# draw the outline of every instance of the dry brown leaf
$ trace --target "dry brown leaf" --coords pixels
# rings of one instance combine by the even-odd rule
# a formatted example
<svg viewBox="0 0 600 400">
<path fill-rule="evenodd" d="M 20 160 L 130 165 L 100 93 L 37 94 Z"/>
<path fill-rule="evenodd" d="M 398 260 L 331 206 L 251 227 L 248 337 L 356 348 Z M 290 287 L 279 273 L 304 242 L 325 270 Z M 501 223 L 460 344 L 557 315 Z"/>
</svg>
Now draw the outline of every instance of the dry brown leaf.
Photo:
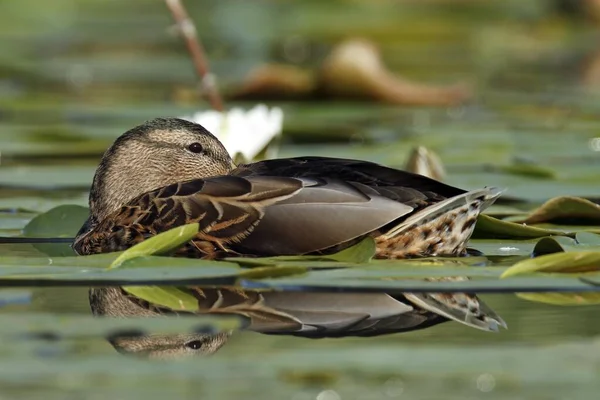
<svg viewBox="0 0 600 400">
<path fill-rule="evenodd" d="M 369 98 L 397 104 L 426 105 L 437 105 L 446 106 L 458 104 L 473 96 L 471 91 L 465 84 L 458 84 L 447 86 L 436 86 L 413 82 L 392 73 L 386 68 L 375 45 L 365 40 L 357 39 L 344 42 L 335 47 L 324 62 L 321 69 L 320 80 L 323 92 L 335 97 L 346 97 Z"/>
</svg>

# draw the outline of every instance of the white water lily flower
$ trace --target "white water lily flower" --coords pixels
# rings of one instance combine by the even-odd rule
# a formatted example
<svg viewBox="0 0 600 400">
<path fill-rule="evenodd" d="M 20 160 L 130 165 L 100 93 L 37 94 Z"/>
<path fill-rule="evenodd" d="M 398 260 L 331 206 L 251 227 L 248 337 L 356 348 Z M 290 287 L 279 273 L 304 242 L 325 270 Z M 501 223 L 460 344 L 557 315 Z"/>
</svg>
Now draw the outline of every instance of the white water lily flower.
<svg viewBox="0 0 600 400">
<path fill-rule="evenodd" d="M 234 108 L 224 113 L 216 111 L 206 111 L 198 112 L 191 116 L 183 117 L 185 119 L 200 124 L 219 139 L 234 160 L 241 155 L 246 161 L 250 161 L 260 154 L 275 138 L 281 134 L 283 125 L 283 111 L 277 107 L 270 108 L 261 104 L 249 110 Z M 274 157 L 272 145 L 269 149 L 269 157 Z"/>
</svg>

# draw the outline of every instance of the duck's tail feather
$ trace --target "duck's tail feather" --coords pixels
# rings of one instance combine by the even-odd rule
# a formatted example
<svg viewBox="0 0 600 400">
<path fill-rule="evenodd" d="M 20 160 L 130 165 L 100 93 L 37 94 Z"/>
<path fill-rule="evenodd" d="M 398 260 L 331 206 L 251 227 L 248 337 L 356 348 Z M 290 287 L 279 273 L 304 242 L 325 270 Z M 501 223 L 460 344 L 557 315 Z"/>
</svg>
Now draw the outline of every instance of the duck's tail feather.
<svg viewBox="0 0 600 400">
<path fill-rule="evenodd" d="M 473 232 L 478 215 L 492 204 L 501 194 L 503 190 L 491 187 L 468 192 L 449 198 L 418 211 L 382 235 L 376 238 L 378 251 L 377 258 L 402 258 L 418 256 L 459 255 L 465 251 L 466 244 Z"/>
</svg>

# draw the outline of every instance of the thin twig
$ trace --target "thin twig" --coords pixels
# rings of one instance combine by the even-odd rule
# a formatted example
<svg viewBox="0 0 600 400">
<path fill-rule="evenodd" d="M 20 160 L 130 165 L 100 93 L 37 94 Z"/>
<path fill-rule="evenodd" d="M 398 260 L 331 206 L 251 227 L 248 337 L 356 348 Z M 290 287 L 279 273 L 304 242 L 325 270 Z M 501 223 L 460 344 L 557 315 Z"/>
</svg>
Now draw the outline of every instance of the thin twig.
<svg viewBox="0 0 600 400">
<path fill-rule="evenodd" d="M 178 29 L 185 41 L 188 50 L 191 56 L 196 72 L 200 79 L 202 92 L 208 99 L 213 109 L 223 112 L 224 108 L 222 100 L 217 88 L 214 75 L 210 73 L 207 60 L 201 43 L 197 36 L 196 28 L 193 22 L 189 17 L 185 8 L 180 0 L 165 0 L 167 6 L 171 12 L 176 23 Z"/>
</svg>

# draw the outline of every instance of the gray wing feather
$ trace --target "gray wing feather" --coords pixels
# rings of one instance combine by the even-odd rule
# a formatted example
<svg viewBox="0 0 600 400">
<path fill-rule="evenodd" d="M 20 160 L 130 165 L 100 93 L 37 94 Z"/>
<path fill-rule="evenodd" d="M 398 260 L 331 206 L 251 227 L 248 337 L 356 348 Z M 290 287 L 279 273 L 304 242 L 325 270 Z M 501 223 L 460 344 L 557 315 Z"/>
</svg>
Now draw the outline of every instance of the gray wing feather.
<svg viewBox="0 0 600 400">
<path fill-rule="evenodd" d="M 251 233 L 238 244 L 243 248 L 251 249 L 255 252 L 264 255 L 283 255 L 304 254 L 321 250 L 346 242 L 367 234 L 413 211 L 412 207 L 381 195 L 374 191 L 367 192 L 345 182 L 334 180 L 315 180 L 303 178 L 304 187 L 292 196 L 264 208 L 264 216 Z"/>
</svg>

